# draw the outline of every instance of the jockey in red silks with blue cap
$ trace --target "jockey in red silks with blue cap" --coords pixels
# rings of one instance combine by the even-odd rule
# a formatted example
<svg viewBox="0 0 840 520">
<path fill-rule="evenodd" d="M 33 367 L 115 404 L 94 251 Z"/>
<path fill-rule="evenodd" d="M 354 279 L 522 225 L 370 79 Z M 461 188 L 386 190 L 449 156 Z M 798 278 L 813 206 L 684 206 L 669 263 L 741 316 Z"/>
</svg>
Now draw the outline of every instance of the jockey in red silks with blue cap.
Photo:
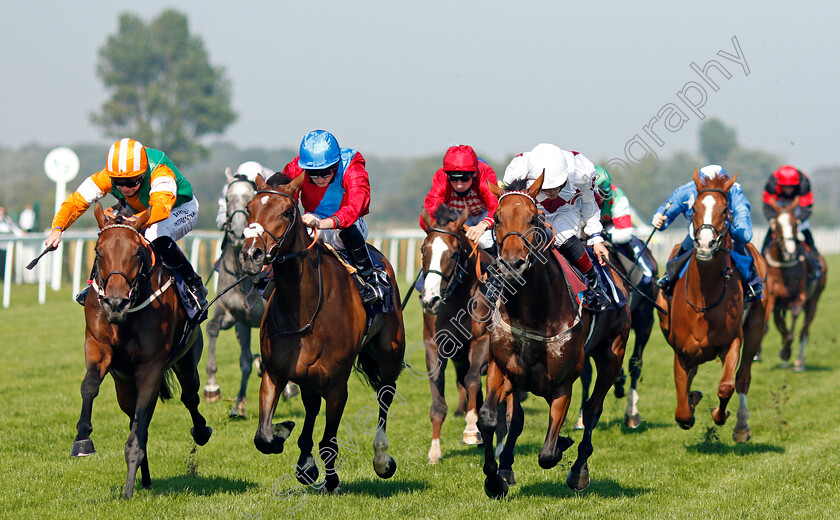
<svg viewBox="0 0 840 520">
<path fill-rule="evenodd" d="M 753 301 L 761 298 L 763 287 L 762 279 L 757 275 L 752 257 L 744 246 L 751 241 L 753 235 L 750 212 L 750 204 L 739 183 L 734 182 L 727 195 L 727 203 L 732 215 L 730 234 L 733 239 L 733 251 L 749 260 L 747 272 L 741 271 L 742 278 L 745 282 L 745 301 Z M 698 193 L 694 181 L 689 181 L 675 190 L 666 202 L 657 209 L 651 221 L 656 229 L 665 230 L 680 214 L 690 221 L 693 214 L 693 205 Z M 687 254 L 694 250 L 693 233 L 691 228 L 674 258 L 668 264 L 665 275 L 656 283 L 669 296 L 674 282 L 691 255 Z M 713 179 L 717 177 L 728 177 L 728 173 L 720 165 L 708 165 L 699 170 L 700 179 Z M 742 265 L 735 261 L 736 265 L 740 269 Z"/>
<path fill-rule="evenodd" d="M 364 216 L 369 213 L 370 197 L 370 186 L 363 156 L 355 150 L 340 147 L 335 137 L 328 131 L 316 130 L 307 134 L 301 142 L 299 155 L 286 165 L 282 173 L 291 178 L 306 174 L 307 178 L 301 186 L 300 200 L 305 212 L 301 217 L 305 225 L 319 230 L 319 240 L 340 249 L 345 249 L 364 282 L 360 292 L 364 304 L 369 305 L 382 299 L 385 290 L 379 284 L 365 243 L 368 232 Z"/>
</svg>

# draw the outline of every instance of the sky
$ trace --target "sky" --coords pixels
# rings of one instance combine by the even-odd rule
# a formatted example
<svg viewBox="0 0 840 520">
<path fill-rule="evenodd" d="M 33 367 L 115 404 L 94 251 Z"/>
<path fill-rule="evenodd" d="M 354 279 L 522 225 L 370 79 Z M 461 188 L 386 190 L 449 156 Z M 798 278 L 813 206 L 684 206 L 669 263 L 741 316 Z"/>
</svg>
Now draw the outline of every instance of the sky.
<svg viewBox="0 0 840 520">
<path fill-rule="evenodd" d="M 0 58 L 6 70 L 0 83 L 0 147 L 103 142 L 103 149 L 118 136 L 104 136 L 88 119 L 109 96 L 96 74 L 97 51 L 116 30 L 119 13 L 130 11 L 150 20 L 170 6 L 188 15 L 191 33 L 202 38 L 213 65 L 223 67 L 233 86 L 232 106 L 240 117 L 218 138 L 244 147 L 297 147 L 303 135 L 316 127 L 332 131 L 342 145 L 370 155 L 393 158 L 442 154 L 451 143 L 469 143 L 486 158 L 499 161 L 546 141 L 579 152 L 598 162 L 614 158 L 629 163 L 650 153 L 664 158 L 680 150 L 697 151 L 700 118 L 717 117 L 736 129 L 741 146 L 772 151 L 806 171 L 840 163 L 840 147 L 837 142 L 840 89 L 839 3 L 833 2 L 684 2 L 428 1 L 304 2 L 215 1 L 141 2 L 78 0 L 74 2 L 0 0 Z"/>
</svg>

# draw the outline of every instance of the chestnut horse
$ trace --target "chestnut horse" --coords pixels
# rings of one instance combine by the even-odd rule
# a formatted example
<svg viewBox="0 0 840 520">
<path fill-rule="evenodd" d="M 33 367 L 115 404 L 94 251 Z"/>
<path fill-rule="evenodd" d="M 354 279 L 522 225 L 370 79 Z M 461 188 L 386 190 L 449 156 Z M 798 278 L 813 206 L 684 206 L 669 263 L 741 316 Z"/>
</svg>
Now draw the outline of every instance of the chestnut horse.
<svg viewBox="0 0 840 520">
<path fill-rule="evenodd" d="M 473 293 L 478 288 L 477 263 L 483 258 L 486 265 L 493 259 L 479 248 L 472 249 L 462 227 L 469 215 L 465 208 L 461 214 L 447 205 L 441 205 L 432 218 L 424 207 L 421 217 L 426 225 L 426 236 L 421 247 L 422 255 L 422 268 L 425 278 L 420 300 L 424 315 L 423 341 L 425 345 L 426 363 L 432 399 L 430 414 L 432 425 L 432 440 L 428 456 L 430 464 L 436 464 L 441 459 L 440 432 L 448 410 L 444 395 L 446 364 L 451 359 L 455 368 L 457 382 L 467 390 L 466 425 L 461 442 L 466 445 L 480 445 L 482 441 L 477 425 L 477 410 L 483 400 L 481 388 L 481 372 L 486 369 L 489 337 L 486 323 L 472 318 L 468 306 Z"/>
<path fill-rule="evenodd" d="M 712 409 L 712 418 L 717 425 L 724 425 L 728 416 L 727 405 L 734 392 L 738 392 L 739 404 L 733 437 L 736 442 L 746 442 L 751 436 L 748 420 L 747 394 L 749 390 L 752 362 L 759 349 L 767 317 L 767 298 L 745 304 L 740 273 L 730 257 L 732 239 L 729 232 L 731 213 L 727 203 L 729 191 L 737 177 L 719 177 L 703 182 L 695 168 L 693 178 L 697 192 L 693 207 L 694 251 L 683 276 L 676 280 L 671 298 L 660 292 L 658 302 L 668 313 L 658 311 L 660 326 L 666 339 L 674 351 L 674 372 L 677 400 L 675 419 L 683 429 L 690 429 L 695 423 L 694 411 L 703 394 L 690 388 L 700 364 L 719 358 L 723 361 L 723 372 L 718 387 L 719 406 Z M 754 259 L 758 275 L 763 278 L 767 272 L 764 260 L 752 244 L 746 244 Z M 670 257 L 677 252 L 676 246 Z"/>
<path fill-rule="evenodd" d="M 569 437 L 561 438 L 560 431 L 570 406 L 573 382 L 580 376 L 587 350 L 595 360 L 598 374 L 594 390 L 584 409 L 585 431 L 578 450 L 578 457 L 570 469 L 566 482 L 571 489 L 582 490 L 589 484 L 588 459 L 593 451 L 591 436 L 601 414 L 604 399 L 620 371 L 630 327 L 629 312 L 626 306 L 608 309 L 597 317 L 576 303 L 567 284 L 562 268 L 544 249 L 554 242 L 544 239 L 543 222 L 536 201 L 544 179 L 542 174 L 528 189 L 522 181 L 513 184 L 504 192 L 496 186 L 489 186 L 499 198 L 494 227 L 498 242 L 498 260 L 504 285 L 494 313 L 491 329 L 485 401 L 479 412 L 479 428 L 484 439 L 485 455 L 483 470 L 486 476 L 484 487 L 486 494 L 494 499 L 504 497 L 515 480 L 512 469 L 516 439 L 522 432 L 524 417 L 519 399 L 513 398 L 517 390 L 528 391 L 544 398 L 550 407 L 548 432 L 537 462 L 544 470 L 558 465 L 564 451 L 574 443 Z M 508 435 L 498 466 L 491 440 L 498 421 L 497 406 L 504 399 L 512 413 Z"/>
<path fill-rule="evenodd" d="M 81 386 L 82 408 L 71 456 L 86 456 L 95 453 L 93 442 L 90 438 L 92 405 L 104 376 L 110 372 L 114 380 L 119 406 L 130 419 L 130 434 L 125 446 L 127 473 L 124 496 L 129 499 L 133 495 L 137 471 L 139 466 L 143 488 L 151 485 L 147 453 L 148 430 L 158 395 L 163 399 L 172 397 L 164 376 L 167 369 L 173 368 L 181 387 L 181 400 L 189 411 L 193 422 L 192 437 L 198 445 L 205 445 L 213 433 L 198 410 L 200 382 L 197 367 L 202 353 L 203 343 L 200 327 L 193 327 L 188 341 L 182 341 L 188 330 L 187 315 L 176 293 L 172 272 L 155 261 L 151 247 L 141 233 L 150 213 L 145 212 L 135 221 L 124 221 L 122 217 L 107 221 L 102 208 L 97 201 L 94 211 L 100 230 L 96 245 L 93 284 L 85 302 L 85 354 L 86 374 Z"/>
<path fill-rule="evenodd" d="M 390 312 L 376 314 L 370 326 L 356 285 L 346 267 L 320 243 L 310 237 L 298 211 L 297 199 L 305 174 L 290 180 L 282 174 L 274 174 L 268 183 L 258 176 L 256 197 L 247 204 L 249 226 L 245 232 L 246 239 L 241 252 L 243 269 L 254 275 L 269 263 L 273 267 L 275 288 L 268 302 L 260 330 L 261 353 L 264 367 L 260 392 L 259 426 L 254 441 L 257 449 L 266 454 L 280 454 L 294 424 L 291 420 L 271 425 L 280 393 L 288 381 L 298 383 L 305 408 L 305 420 L 298 442 L 301 453 L 297 463 L 296 477 L 305 485 L 314 484 L 318 477 L 318 469 L 312 453 L 314 423 L 320 409 L 322 396 L 326 403 L 326 424 L 319 451 L 326 473 L 324 491 L 331 493 L 340 493 L 339 479 L 335 469 L 338 430 L 348 395 L 347 383 L 354 364 L 375 390 L 379 404 L 378 425 L 365 428 L 375 433 L 373 466 L 379 478 L 389 479 L 396 470 L 396 462 L 387 453 L 386 421 L 396 390 L 396 380 L 403 366 L 405 339 L 399 296 L 392 267 L 378 251 L 372 250 L 384 265 L 394 288 Z"/>
<path fill-rule="evenodd" d="M 766 253 L 767 269 L 767 285 L 768 307 L 772 312 L 775 324 L 783 338 L 783 346 L 779 354 L 785 365 L 790 358 L 795 324 L 804 309 L 804 320 L 799 338 L 799 355 L 794 364 L 794 371 L 800 372 L 805 370 L 804 352 L 807 344 L 810 325 L 815 316 L 818 301 L 827 283 L 827 265 L 823 256 L 819 257 L 822 275 L 818 278 L 812 276 L 813 266 L 804 256 L 808 252 L 803 252 L 804 244 L 797 239 L 798 223 L 794 213 L 799 201 L 798 197 L 788 206 L 779 206 L 776 202 L 771 203 L 778 216 L 771 221 L 771 232 L 772 240 Z M 787 326 L 787 314 L 790 310 L 792 317 L 790 327 Z"/>
</svg>

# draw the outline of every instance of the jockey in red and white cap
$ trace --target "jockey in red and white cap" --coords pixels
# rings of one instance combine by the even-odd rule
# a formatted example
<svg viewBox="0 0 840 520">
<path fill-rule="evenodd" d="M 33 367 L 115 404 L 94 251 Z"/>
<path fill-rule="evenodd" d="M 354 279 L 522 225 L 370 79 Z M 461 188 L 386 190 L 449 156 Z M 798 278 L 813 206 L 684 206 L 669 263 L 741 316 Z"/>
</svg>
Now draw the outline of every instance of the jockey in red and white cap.
<svg viewBox="0 0 840 520">
<path fill-rule="evenodd" d="M 435 172 L 430 190 L 424 199 L 424 206 L 432 217 L 441 204 L 445 204 L 460 212 L 467 208 L 469 216 L 465 223 L 468 227 L 466 234 L 468 238 L 487 251 L 493 248 L 493 237 L 491 231 L 495 210 L 498 204 L 498 200 L 488 187 L 488 183 L 497 184 L 497 178 L 493 169 L 485 162 L 478 159 L 473 149 L 467 145 L 456 145 L 450 147 L 445 154 L 442 167 Z M 426 226 L 421 216 L 419 222 L 424 231 Z"/>
</svg>

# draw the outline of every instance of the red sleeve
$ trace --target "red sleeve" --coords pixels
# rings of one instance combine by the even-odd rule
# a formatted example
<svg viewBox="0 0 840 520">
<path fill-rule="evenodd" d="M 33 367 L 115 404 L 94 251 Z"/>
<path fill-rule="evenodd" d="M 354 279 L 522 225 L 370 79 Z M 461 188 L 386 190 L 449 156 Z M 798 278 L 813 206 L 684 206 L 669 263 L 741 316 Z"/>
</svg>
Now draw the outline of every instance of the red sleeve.
<svg viewBox="0 0 840 520">
<path fill-rule="evenodd" d="M 775 194 L 771 194 L 767 191 L 763 191 L 762 196 L 762 201 L 767 204 L 771 204 L 775 201 L 777 197 Z"/>
<path fill-rule="evenodd" d="M 345 191 L 338 211 L 333 215 L 338 221 L 338 228 L 343 229 L 348 227 L 361 217 L 369 213 L 370 197 L 370 187 L 368 173 L 365 168 L 365 161 L 362 155 L 357 152 L 344 171 L 343 180 L 343 187 Z"/>
<path fill-rule="evenodd" d="M 479 177 L 480 179 L 478 192 L 487 207 L 488 214 L 484 221 L 492 228 L 494 221 L 493 217 L 498 205 L 498 198 L 489 190 L 488 182 L 497 184 L 498 180 L 495 171 L 487 163 L 479 162 Z"/>
<path fill-rule="evenodd" d="M 800 197 L 799 204 L 801 207 L 805 207 L 812 206 L 814 202 L 813 192 L 809 190 L 806 194 Z"/>
<path fill-rule="evenodd" d="M 424 206 L 432 218 L 435 212 L 442 203 L 447 203 L 450 195 L 448 178 L 442 167 L 434 174 L 431 188 L 424 200 Z M 421 215 L 419 219 L 420 228 L 425 231 L 426 227 Z"/>
<path fill-rule="evenodd" d="M 623 215 L 616 217 L 612 219 L 613 225 L 618 229 L 629 229 L 633 227 L 632 222 L 631 215 Z"/>
</svg>

